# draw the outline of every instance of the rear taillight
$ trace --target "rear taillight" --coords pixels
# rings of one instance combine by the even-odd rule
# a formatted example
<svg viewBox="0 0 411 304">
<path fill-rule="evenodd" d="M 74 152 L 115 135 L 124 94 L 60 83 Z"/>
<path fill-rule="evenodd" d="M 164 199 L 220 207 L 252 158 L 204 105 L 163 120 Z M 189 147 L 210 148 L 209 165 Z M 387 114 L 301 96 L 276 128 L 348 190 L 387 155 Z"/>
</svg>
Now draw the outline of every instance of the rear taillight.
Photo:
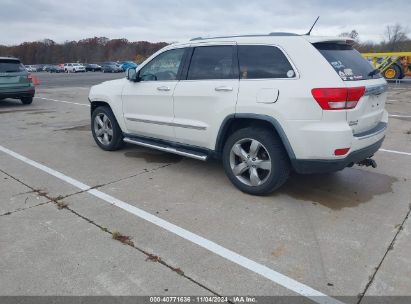
<svg viewBox="0 0 411 304">
<path fill-rule="evenodd" d="M 312 94 L 314 98 L 318 103 L 323 110 L 336 110 L 351 109 L 355 107 L 360 99 L 365 93 L 365 87 L 356 87 L 354 88 L 318 88 L 312 89 Z"/>
<path fill-rule="evenodd" d="M 334 155 L 339 156 L 341 156 L 347 154 L 350 149 L 351 148 L 339 148 L 341 149 L 337 149 L 334 151 Z"/>
<path fill-rule="evenodd" d="M 29 73 L 27 76 L 28 81 L 31 82 L 33 81 L 33 78 L 31 74 Z"/>
</svg>

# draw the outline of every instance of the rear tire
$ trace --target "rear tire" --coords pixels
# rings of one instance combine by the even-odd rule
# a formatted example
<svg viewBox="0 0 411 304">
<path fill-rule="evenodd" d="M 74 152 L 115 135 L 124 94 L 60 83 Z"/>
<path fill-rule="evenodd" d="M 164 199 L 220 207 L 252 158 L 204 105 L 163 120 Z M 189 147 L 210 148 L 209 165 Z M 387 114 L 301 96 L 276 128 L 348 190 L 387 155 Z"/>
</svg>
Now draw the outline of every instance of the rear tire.
<svg viewBox="0 0 411 304">
<path fill-rule="evenodd" d="M 33 101 L 33 97 L 23 97 L 22 99 L 21 97 L 21 102 L 26 105 L 31 104 Z"/>
<path fill-rule="evenodd" d="M 255 195 L 266 195 L 271 193 L 277 189 L 285 183 L 290 173 L 290 166 L 288 156 L 279 137 L 271 131 L 267 129 L 254 127 L 249 127 L 234 132 L 227 140 L 224 146 L 222 157 L 223 165 L 227 176 L 234 185 L 243 192 Z"/>
<path fill-rule="evenodd" d="M 95 109 L 92 114 L 91 121 L 91 126 L 93 137 L 96 142 L 101 149 L 108 151 L 113 151 L 121 149 L 124 145 L 122 129 L 120 128 L 112 111 L 108 106 L 100 106 Z"/>
</svg>

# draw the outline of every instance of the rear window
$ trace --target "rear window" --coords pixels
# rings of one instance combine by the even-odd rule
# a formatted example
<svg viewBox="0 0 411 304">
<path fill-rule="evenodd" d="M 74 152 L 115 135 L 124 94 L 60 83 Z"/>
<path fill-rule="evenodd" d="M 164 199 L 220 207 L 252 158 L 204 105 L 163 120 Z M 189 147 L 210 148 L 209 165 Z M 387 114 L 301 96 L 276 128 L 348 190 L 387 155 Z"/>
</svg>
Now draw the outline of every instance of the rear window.
<svg viewBox="0 0 411 304">
<path fill-rule="evenodd" d="M 26 70 L 24 66 L 18 61 L 14 60 L 2 59 L 0 59 L 0 73 L 8 73 L 21 72 Z"/>
<path fill-rule="evenodd" d="M 351 46 L 346 44 L 330 43 L 315 43 L 314 45 L 332 66 L 334 69 L 344 81 L 353 81 L 379 78 L 383 77 L 377 72 L 374 72 L 375 68 L 357 51 Z"/>
</svg>

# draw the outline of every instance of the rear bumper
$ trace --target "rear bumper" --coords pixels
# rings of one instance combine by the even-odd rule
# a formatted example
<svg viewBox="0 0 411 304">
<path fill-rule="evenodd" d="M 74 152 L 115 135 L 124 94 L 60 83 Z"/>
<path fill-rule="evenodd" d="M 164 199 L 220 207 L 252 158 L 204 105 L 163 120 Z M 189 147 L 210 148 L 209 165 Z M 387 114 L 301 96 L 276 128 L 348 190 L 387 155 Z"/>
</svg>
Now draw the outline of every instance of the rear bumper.
<svg viewBox="0 0 411 304">
<path fill-rule="evenodd" d="M 30 87 L 28 88 L 24 88 L 7 91 L 0 91 L 0 97 L 1 99 L 8 98 L 13 98 L 17 99 L 25 97 L 33 97 L 35 94 L 35 89 L 34 87 Z"/>
<path fill-rule="evenodd" d="M 297 173 L 304 174 L 321 173 L 332 172 L 344 169 L 346 167 L 361 161 L 374 155 L 380 148 L 385 137 L 382 137 L 381 139 L 371 145 L 358 150 L 353 151 L 346 157 L 342 159 L 330 160 L 322 160 L 316 159 L 312 160 L 306 159 L 296 159 L 292 161 L 294 169 Z"/>
</svg>

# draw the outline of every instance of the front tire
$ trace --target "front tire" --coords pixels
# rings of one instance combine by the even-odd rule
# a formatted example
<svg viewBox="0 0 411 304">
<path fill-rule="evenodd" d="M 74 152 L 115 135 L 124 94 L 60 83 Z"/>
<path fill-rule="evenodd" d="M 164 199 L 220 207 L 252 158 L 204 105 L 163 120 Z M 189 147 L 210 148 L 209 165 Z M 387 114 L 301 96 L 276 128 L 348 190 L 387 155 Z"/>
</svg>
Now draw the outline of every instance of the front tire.
<svg viewBox="0 0 411 304">
<path fill-rule="evenodd" d="M 227 176 L 234 185 L 243 192 L 255 195 L 266 195 L 271 193 L 284 184 L 289 176 L 290 170 L 289 160 L 287 154 L 279 137 L 273 132 L 263 128 L 250 127 L 238 130 L 229 137 L 224 146 L 222 158 L 224 169 Z"/>
<path fill-rule="evenodd" d="M 122 131 L 120 128 L 112 111 L 109 107 L 105 106 L 100 106 L 95 109 L 92 114 L 91 126 L 93 137 L 95 141 L 101 149 L 108 151 L 113 151 L 118 150 L 122 148 L 124 144 Z"/>
<path fill-rule="evenodd" d="M 21 102 L 26 105 L 31 104 L 33 101 L 33 97 L 23 97 L 22 99 L 21 97 Z"/>
</svg>

